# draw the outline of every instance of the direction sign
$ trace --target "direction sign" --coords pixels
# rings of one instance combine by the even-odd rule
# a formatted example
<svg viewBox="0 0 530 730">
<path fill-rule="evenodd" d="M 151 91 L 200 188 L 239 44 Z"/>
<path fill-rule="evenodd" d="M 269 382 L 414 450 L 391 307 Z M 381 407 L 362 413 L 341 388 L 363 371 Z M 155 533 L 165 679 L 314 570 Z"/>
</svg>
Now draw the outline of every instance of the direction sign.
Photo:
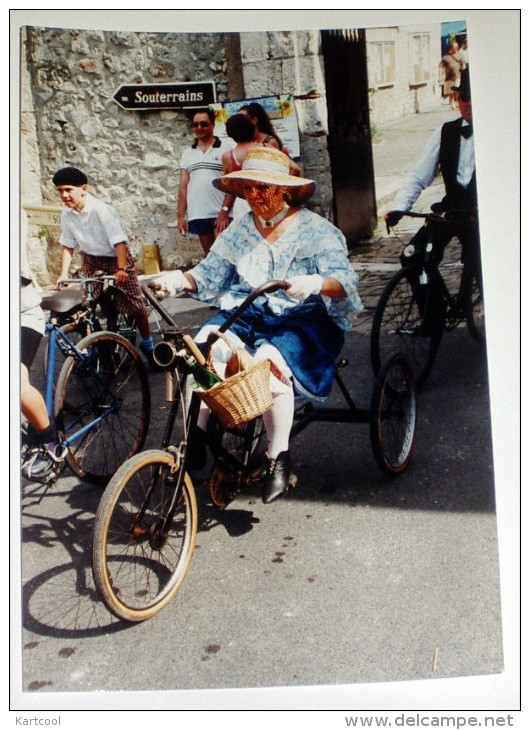
<svg viewBox="0 0 530 730">
<path fill-rule="evenodd" d="M 206 82 L 192 82 L 153 84 L 134 84 L 121 86 L 114 94 L 113 99 L 118 105 L 127 110 L 179 109 L 186 108 L 190 109 L 208 106 L 216 101 L 214 81 Z"/>
</svg>

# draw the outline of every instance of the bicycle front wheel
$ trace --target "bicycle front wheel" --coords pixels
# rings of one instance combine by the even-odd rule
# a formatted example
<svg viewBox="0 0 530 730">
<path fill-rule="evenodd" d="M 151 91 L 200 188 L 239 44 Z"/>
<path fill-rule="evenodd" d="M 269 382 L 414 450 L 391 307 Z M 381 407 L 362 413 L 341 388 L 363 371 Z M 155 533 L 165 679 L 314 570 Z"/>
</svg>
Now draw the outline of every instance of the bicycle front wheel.
<svg viewBox="0 0 530 730">
<path fill-rule="evenodd" d="M 381 469 L 389 475 L 397 475 L 404 471 L 410 460 L 415 440 L 417 412 L 416 403 L 416 393 L 413 370 L 409 360 L 401 353 L 397 353 L 388 359 L 379 372 L 372 396 L 370 430 L 372 446 L 376 461 Z"/>
<path fill-rule="evenodd" d="M 179 481 L 173 455 L 166 451 L 150 450 L 135 456 L 122 465 L 109 483 L 98 506 L 95 521 L 92 562 L 94 579 L 98 590 L 105 603 L 114 615 L 126 621 L 139 622 L 154 616 L 170 602 L 180 587 L 188 570 L 194 550 L 197 528 L 197 507 L 194 489 L 187 474 Z"/>
<path fill-rule="evenodd" d="M 418 277 L 418 273 L 410 266 L 398 271 L 390 280 L 383 291 L 375 310 L 371 333 L 371 360 L 374 373 L 377 377 L 383 363 L 391 355 L 399 351 L 407 356 L 413 367 L 417 388 L 424 383 L 434 363 L 443 332 L 443 323 L 441 319 L 434 320 L 426 326 L 424 314 L 428 308 L 429 285 L 412 284 Z M 425 300 L 420 307 L 417 294 L 422 286 Z"/>
<path fill-rule="evenodd" d="M 148 431 L 150 415 L 150 389 L 144 366 L 137 352 L 125 338 L 111 332 L 97 332 L 89 335 L 79 343 L 78 349 L 86 355 L 84 361 L 72 354 L 65 360 L 57 382 L 54 405 L 56 423 L 63 439 L 68 441 L 67 463 L 79 477 L 95 484 L 105 484 L 124 461 L 142 449 Z"/>
</svg>

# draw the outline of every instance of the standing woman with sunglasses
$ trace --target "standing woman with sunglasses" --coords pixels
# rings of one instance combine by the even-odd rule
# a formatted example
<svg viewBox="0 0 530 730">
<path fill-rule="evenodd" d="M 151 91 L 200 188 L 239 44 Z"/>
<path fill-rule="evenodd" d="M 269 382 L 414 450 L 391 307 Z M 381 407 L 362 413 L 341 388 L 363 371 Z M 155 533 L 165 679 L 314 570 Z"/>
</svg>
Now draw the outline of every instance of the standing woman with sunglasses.
<svg viewBox="0 0 530 730">
<path fill-rule="evenodd" d="M 178 229 L 183 236 L 188 232 L 198 235 L 205 254 L 209 251 L 217 235 L 227 227 L 230 221 L 230 213 L 234 200 L 234 195 L 226 195 L 214 188 L 212 181 L 223 174 L 222 155 L 235 145 L 231 140 L 221 140 L 214 135 L 215 121 L 215 113 L 211 108 L 197 110 L 193 116 L 193 130 L 195 137 L 193 144 L 184 150 L 181 159 L 181 175 L 178 193 Z"/>
</svg>

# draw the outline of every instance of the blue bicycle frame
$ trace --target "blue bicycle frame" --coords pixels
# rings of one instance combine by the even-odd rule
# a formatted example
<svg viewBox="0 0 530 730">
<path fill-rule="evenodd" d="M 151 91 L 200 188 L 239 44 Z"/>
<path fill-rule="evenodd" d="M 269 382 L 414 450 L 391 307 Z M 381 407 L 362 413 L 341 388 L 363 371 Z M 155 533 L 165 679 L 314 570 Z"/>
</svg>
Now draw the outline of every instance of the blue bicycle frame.
<svg viewBox="0 0 530 730">
<path fill-rule="evenodd" d="M 51 419 L 53 415 L 54 371 L 56 352 L 57 346 L 61 350 L 66 357 L 71 354 L 75 356 L 81 363 L 88 363 L 87 356 L 83 354 L 57 325 L 48 323 L 44 328 L 48 336 L 47 355 L 47 363 L 45 379 L 45 402 L 48 413 Z M 64 446 L 69 447 L 93 429 L 103 421 L 110 415 L 116 412 L 119 402 L 118 398 L 111 407 L 103 414 L 99 416 L 89 423 L 73 433 L 69 434 L 66 439 L 61 441 Z M 75 422 L 69 426 L 68 431 L 71 432 L 75 427 Z"/>
</svg>

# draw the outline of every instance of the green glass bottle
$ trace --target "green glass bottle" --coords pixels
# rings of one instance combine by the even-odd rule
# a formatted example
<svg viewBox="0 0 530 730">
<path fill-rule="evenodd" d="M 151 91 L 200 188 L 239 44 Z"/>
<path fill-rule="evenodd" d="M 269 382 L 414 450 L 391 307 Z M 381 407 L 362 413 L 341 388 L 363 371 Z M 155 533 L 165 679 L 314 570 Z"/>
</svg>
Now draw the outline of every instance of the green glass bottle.
<svg viewBox="0 0 530 730">
<path fill-rule="evenodd" d="M 192 373 L 198 388 L 206 390 L 223 381 L 220 377 L 206 368 L 206 361 L 204 356 L 190 336 L 184 335 L 183 339 L 187 347 L 194 357 L 186 356 L 185 359 Z"/>
<path fill-rule="evenodd" d="M 190 369 L 198 389 L 207 390 L 222 381 L 222 379 L 214 373 L 198 364 L 192 357 L 185 357 L 186 362 Z"/>
</svg>

